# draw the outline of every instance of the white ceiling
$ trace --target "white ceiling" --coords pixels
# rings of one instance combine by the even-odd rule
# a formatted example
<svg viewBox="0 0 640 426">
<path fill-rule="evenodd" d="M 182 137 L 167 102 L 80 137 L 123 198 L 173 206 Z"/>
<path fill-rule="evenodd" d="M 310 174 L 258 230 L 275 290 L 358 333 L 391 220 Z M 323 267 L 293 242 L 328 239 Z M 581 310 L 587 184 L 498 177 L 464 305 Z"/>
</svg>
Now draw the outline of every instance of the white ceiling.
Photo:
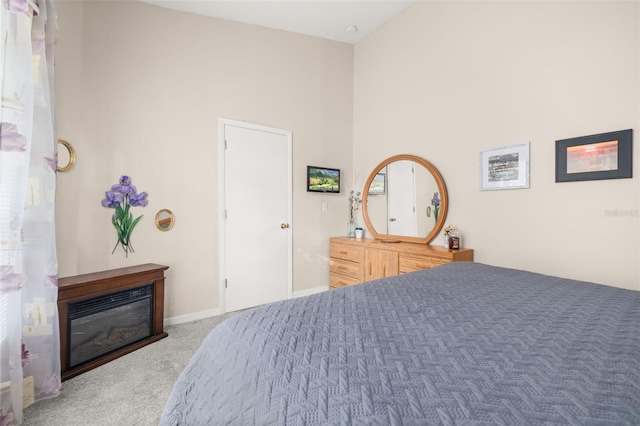
<svg viewBox="0 0 640 426">
<path fill-rule="evenodd" d="M 137 0 L 146 3 L 180 11 L 283 30 L 310 35 L 353 44 L 359 41 L 414 3 L 415 0 L 288 0 L 281 1 L 264 0 Z M 358 28 L 357 32 L 351 33 L 346 30 L 350 25 Z"/>
</svg>

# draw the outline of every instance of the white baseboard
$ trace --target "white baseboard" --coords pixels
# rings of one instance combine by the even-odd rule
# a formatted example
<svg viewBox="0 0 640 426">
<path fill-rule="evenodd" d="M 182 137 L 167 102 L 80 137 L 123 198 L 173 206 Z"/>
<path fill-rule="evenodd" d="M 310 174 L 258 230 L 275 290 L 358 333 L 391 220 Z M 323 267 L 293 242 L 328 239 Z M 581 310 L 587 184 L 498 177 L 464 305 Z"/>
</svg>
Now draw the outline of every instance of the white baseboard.
<svg viewBox="0 0 640 426">
<path fill-rule="evenodd" d="M 170 326 L 212 317 L 223 314 L 222 310 L 219 308 L 214 308 L 208 310 L 182 315 L 164 319 L 164 326 Z M 327 286 L 325 287 L 319 287 L 293 292 L 292 298 L 296 298 L 303 297 L 329 290 L 329 287 Z"/>
<path fill-rule="evenodd" d="M 329 289 L 328 285 L 324 287 L 319 287 L 293 292 L 292 297 L 292 298 L 296 298 L 303 297 L 318 293 L 319 293 L 330 290 Z"/>
<path fill-rule="evenodd" d="M 175 325 L 198 320 L 208 318 L 222 314 L 221 309 L 217 308 L 197 312 L 164 319 L 164 326 Z"/>
</svg>

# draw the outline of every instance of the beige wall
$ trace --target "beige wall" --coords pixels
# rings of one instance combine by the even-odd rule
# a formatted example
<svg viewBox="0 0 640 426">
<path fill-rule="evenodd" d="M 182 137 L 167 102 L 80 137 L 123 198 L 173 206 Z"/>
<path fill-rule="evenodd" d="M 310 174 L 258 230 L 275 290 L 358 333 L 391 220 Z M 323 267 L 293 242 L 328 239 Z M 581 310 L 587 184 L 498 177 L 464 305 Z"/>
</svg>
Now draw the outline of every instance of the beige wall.
<svg viewBox="0 0 640 426">
<path fill-rule="evenodd" d="M 354 177 L 361 186 L 371 169 L 384 158 L 399 153 L 417 154 L 431 161 L 441 172 L 447 184 L 451 201 L 447 224 L 454 224 L 462 233 L 464 246 L 474 248 L 476 261 L 592 281 L 640 290 L 639 178 L 555 184 L 555 140 L 630 128 L 634 129 L 636 142 L 640 136 L 640 17 L 639 2 L 419 2 L 355 46 L 354 67 Z M 479 153 L 484 150 L 526 142 L 531 142 L 530 190 L 479 191 Z M 634 162 L 637 169 L 640 150 L 635 149 Z M 607 215 L 608 211 L 618 211 L 618 216 Z"/>
<path fill-rule="evenodd" d="M 294 224 L 294 293 L 328 285 L 328 237 L 345 232 L 348 206 L 345 193 L 334 195 L 308 194 L 305 185 L 307 164 L 341 168 L 348 189 L 352 174 L 353 46 L 307 36 L 172 11 L 136 2 L 56 1 L 59 25 L 56 67 L 57 116 L 59 137 L 71 141 L 77 152 L 77 164 L 70 172 L 58 174 L 57 232 L 60 277 L 150 262 L 169 265 L 166 298 L 166 317 L 175 318 L 215 311 L 218 306 L 217 171 L 218 117 L 223 117 L 289 130 L 293 132 Z M 123 173 L 131 176 L 139 191 L 149 192 L 149 206 L 135 209 L 134 214 L 145 214 L 132 236 L 136 253 L 126 259 L 121 250 L 110 254 L 117 238 L 109 219 L 112 211 L 100 206 L 104 193 Z M 176 226 L 169 232 L 159 232 L 154 225 L 155 212 L 166 207 L 176 214 Z M 328 203 L 328 212 L 322 213 L 322 202 Z"/>
<path fill-rule="evenodd" d="M 354 47 L 342 43 L 166 10 L 137 2 L 56 1 L 60 27 L 56 52 L 56 88 L 59 137 L 71 141 L 79 155 L 75 169 L 58 175 L 57 224 L 60 276 L 66 276 L 149 262 L 168 264 L 167 317 L 176 318 L 214 311 L 218 307 L 217 174 L 217 118 L 223 117 L 291 130 L 294 142 L 294 292 L 328 285 L 328 236 L 344 234 L 347 215 L 346 193 L 362 186 L 371 169 L 385 157 L 400 153 L 418 154 L 436 164 L 445 178 L 451 199 L 448 222 L 461 229 L 464 244 L 476 250 L 476 261 L 639 289 L 640 228 L 638 215 L 640 190 L 639 178 L 556 184 L 554 180 L 554 140 L 627 128 L 640 129 L 640 12 L 637 2 L 420 2 Z M 119 251 L 111 255 L 116 234 L 109 221 L 110 211 L 99 206 L 105 190 L 122 174 L 130 174 L 138 188 L 149 193 L 150 204 L 136 213 L 145 215 L 134 234 L 136 254 L 127 259 Z M 480 151 L 523 142 L 531 142 L 531 189 L 480 192 L 478 158 Z M 305 167 L 309 164 L 341 168 L 345 179 L 341 195 L 307 194 L 304 189 Z M 152 218 L 161 207 L 173 210 L 178 218 L 175 228 L 166 234 L 155 230 Z M 329 204 L 329 212 L 321 213 L 322 202 Z M 607 216 L 606 211 L 619 211 L 620 216 Z"/>
</svg>

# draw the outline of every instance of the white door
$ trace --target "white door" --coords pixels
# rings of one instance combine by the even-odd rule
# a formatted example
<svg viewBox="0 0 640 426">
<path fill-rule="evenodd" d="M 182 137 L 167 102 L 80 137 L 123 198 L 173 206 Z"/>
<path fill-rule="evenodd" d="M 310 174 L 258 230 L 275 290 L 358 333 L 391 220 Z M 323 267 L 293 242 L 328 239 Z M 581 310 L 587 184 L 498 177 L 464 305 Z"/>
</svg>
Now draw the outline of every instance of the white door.
<svg viewBox="0 0 640 426">
<path fill-rule="evenodd" d="M 291 218 L 292 214 L 291 153 L 291 132 L 224 119 L 220 119 L 221 137 L 221 172 L 222 176 L 221 205 L 221 294 L 225 312 L 235 311 L 290 298 L 292 291 L 292 241 Z"/>
<path fill-rule="evenodd" d="M 390 235 L 416 236 L 417 230 L 417 223 L 415 193 L 415 167 L 412 161 L 403 160 L 391 163 L 387 166 L 388 204 L 388 230 Z"/>
</svg>

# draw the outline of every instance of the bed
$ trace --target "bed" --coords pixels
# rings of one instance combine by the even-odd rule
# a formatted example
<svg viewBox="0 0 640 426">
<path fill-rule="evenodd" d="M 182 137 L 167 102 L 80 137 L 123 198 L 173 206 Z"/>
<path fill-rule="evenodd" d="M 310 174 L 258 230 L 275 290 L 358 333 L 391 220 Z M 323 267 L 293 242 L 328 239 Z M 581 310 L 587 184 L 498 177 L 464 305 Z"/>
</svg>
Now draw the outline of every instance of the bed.
<svg viewBox="0 0 640 426">
<path fill-rule="evenodd" d="M 213 329 L 179 378 L 162 413 L 161 425 L 423 425 L 427 424 L 576 425 L 640 425 L 640 292 L 469 262 L 456 262 L 442 266 L 263 306 L 234 316 Z"/>
</svg>

